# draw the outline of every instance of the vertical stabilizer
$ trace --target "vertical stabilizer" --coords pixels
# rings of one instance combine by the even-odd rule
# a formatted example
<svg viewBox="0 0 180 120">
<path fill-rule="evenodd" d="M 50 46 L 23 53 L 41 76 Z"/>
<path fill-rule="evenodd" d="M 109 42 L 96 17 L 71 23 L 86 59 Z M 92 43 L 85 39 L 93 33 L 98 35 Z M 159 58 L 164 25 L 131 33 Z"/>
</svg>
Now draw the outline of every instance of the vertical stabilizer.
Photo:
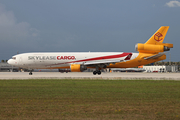
<svg viewBox="0 0 180 120">
<path fill-rule="evenodd" d="M 169 26 L 163 26 L 159 28 L 151 37 L 145 44 L 159 44 L 160 42 L 160 45 L 163 41 L 169 28 Z"/>
</svg>

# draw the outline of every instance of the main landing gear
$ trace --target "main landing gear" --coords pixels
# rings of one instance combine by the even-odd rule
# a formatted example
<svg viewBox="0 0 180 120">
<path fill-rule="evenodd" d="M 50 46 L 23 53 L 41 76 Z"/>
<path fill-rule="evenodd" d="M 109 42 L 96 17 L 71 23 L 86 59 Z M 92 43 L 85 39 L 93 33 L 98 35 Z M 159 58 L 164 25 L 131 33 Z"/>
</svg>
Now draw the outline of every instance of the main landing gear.
<svg viewBox="0 0 180 120">
<path fill-rule="evenodd" d="M 99 74 L 97 75 L 101 75 L 101 71 L 100 70 L 107 67 L 105 66 L 107 65 L 96 65 L 95 67 L 96 69 L 93 73 L 94 75 Z"/>
<path fill-rule="evenodd" d="M 95 71 L 93 73 L 95 76 L 96 74 L 100 75 L 101 73 L 101 71 L 99 70 Z"/>
</svg>

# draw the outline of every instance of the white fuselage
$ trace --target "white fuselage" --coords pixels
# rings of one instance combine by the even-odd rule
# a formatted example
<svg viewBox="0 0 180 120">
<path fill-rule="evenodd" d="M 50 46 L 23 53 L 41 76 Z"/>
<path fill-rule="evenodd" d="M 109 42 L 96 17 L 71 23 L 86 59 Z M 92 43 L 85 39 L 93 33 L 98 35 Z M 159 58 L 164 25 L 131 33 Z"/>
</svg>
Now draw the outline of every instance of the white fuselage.
<svg viewBox="0 0 180 120">
<path fill-rule="evenodd" d="M 129 53 L 125 53 L 121 52 L 49 52 L 45 53 L 41 52 L 43 53 L 29 53 L 19 54 L 12 57 L 12 59 L 9 59 L 8 62 L 9 64 L 23 68 L 32 69 L 51 69 L 67 67 L 71 66 L 71 64 L 87 64 L 91 65 L 92 64 L 98 64 L 96 63 L 103 64 L 110 63 L 115 61 L 119 61 L 120 62 L 125 61 L 125 59 Z M 132 55 L 129 60 L 131 60 L 135 58 L 140 54 L 138 53 L 130 53 Z"/>
</svg>

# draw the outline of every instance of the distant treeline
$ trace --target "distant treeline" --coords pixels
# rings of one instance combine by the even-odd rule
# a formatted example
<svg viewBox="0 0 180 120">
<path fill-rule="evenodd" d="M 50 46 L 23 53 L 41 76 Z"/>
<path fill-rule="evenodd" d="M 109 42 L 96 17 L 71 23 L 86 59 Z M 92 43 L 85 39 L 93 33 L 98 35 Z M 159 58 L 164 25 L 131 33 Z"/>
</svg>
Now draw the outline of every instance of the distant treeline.
<svg viewBox="0 0 180 120">
<path fill-rule="evenodd" d="M 1 60 L 1 63 L 7 62 L 9 60 Z"/>
</svg>

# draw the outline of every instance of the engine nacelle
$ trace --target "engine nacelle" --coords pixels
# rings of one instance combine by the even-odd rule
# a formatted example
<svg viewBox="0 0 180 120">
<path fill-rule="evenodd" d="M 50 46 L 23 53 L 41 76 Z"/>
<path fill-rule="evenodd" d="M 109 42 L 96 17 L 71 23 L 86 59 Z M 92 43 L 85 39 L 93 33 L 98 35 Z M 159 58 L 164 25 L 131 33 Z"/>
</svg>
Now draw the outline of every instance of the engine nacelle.
<svg viewBox="0 0 180 120">
<path fill-rule="evenodd" d="M 170 50 L 170 48 L 166 46 L 162 45 L 158 45 L 148 44 L 143 44 L 139 43 L 135 45 L 135 50 L 140 52 L 149 53 L 154 53 L 168 51 Z"/>
<path fill-rule="evenodd" d="M 71 68 L 70 66 L 71 72 L 81 72 L 88 69 L 87 68 L 87 67 L 83 65 L 77 64 L 71 64 Z"/>
</svg>

